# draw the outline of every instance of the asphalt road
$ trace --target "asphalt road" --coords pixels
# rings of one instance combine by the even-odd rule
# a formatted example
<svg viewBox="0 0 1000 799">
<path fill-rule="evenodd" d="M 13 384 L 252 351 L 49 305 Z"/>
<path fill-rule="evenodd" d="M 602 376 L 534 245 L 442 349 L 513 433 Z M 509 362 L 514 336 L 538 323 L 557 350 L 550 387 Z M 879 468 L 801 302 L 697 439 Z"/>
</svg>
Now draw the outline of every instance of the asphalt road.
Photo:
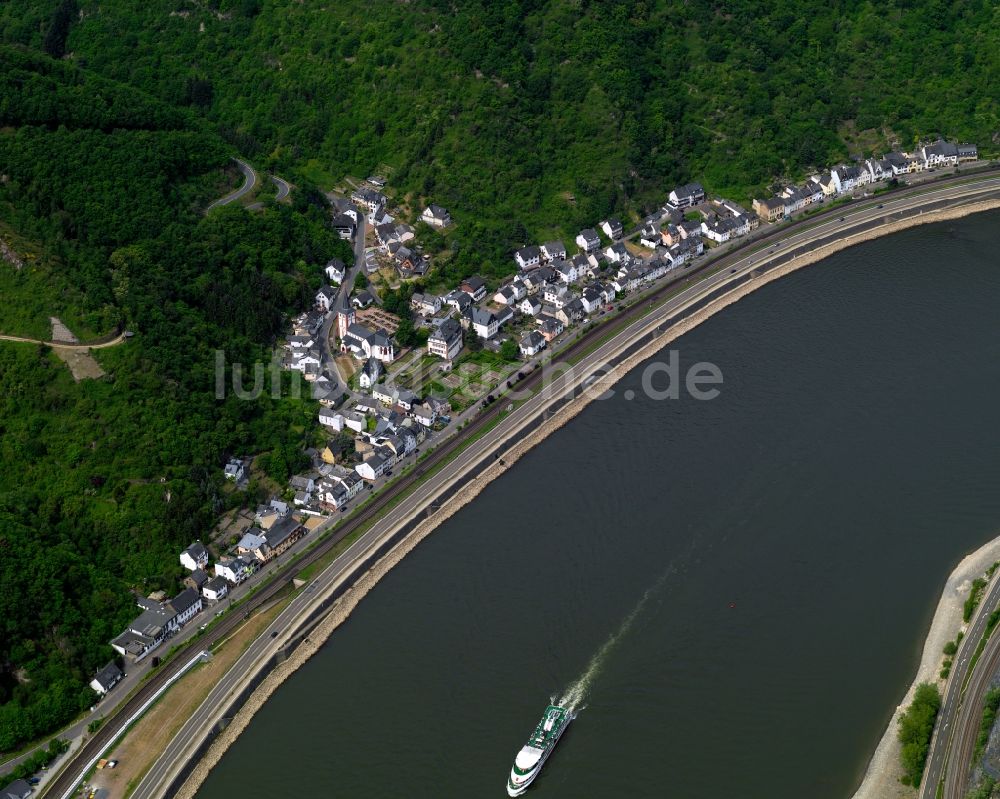
<svg viewBox="0 0 1000 799">
<path fill-rule="evenodd" d="M 258 185 L 259 178 L 256 172 L 249 164 L 238 158 L 234 158 L 234 160 L 244 176 L 244 182 L 241 187 L 219 199 L 215 200 L 209 205 L 207 210 L 234 202 L 244 196 Z"/>
<path fill-rule="evenodd" d="M 275 175 L 269 175 L 270 178 L 277 188 L 277 192 L 275 198 L 276 201 L 282 201 L 289 196 L 291 189 L 290 185 L 283 179 Z"/>
<path fill-rule="evenodd" d="M 331 332 L 336 320 L 336 309 L 344 295 L 350 296 L 354 281 L 359 269 L 363 269 L 364 260 L 366 220 L 364 215 L 359 213 L 359 219 L 354 242 L 354 264 L 345 269 L 345 274 L 332 310 L 327 315 L 319 332 L 319 338 L 322 366 L 323 370 L 327 372 L 342 392 L 354 396 L 349 386 L 342 379 L 339 371 L 334 361 L 334 356 L 331 345 Z"/>
<path fill-rule="evenodd" d="M 1000 601 L 1000 571 L 989 584 L 956 654 L 937 720 L 921 786 L 920 799 L 935 799 L 938 786 L 944 776 L 944 799 L 961 799 L 965 794 L 964 788 L 982 717 L 983 703 L 991 681 L 1000 666 L 1000 635 L 992 636 L 975 666 L 964 693 L 962 688 L 969 673 L 971 659 L 985 631 L 989 617 Z"/>
<path fill-rule="evenodd" d="M 949 180 L 933 187 L 921 186 L 917 197 L 912 189 L 830 210 L 797 224 L 785 226 L 751 244 L 753 254 L 739 249 L 719 259 L 702 261 L 682 283 L 658 287 L 643 299 L 571 343 L 561 353 L 562 360 L 587 349 L 594 340 L 613 332 L 613 337 L 580 360 L 561 388 L 572 392 L 629 341 L 651 334 L 728 284 L 746 280 L 748 274 L 783 259 L 790 251 L 812 249 L 851 234 L 875 228 L 910 212 L 946 203 L 961 204 L 984 196 L 1000 196 L 1000 176 L 994 174 L 978 178 L 970 185 L 954 186 Z M 472 420 L 462 433 L 440 443 L 417 469 L 391 483 L 368 505 L 341 523 L 337 531 L 289 568 L 283 568 L 240 609 L 246 613 L 273 599 L 295 574 L 327 552 L 336 543 L 367 522 L 404 491 L 414 489 L 311 583 L 316 587 L 299 593 L 272 626 L 247 650 L 257 655 L 241 657 L 210 697 L 217 699 L 255 670 L 272 649 L 277 649 L 291 634 L 293 620 L 307 617 L 312 601 L 319 602 L 323 594 L 355 576 L 351 566 L 379 547 L 394 528 L 420 513 L 464 474 L 503 449 L 557 401 L 551 392 L 540 392 L 505 417 L 493 431 L 459 453 L 430 479 L 419 482 L 426 471 L 448 459 L 465 440 L 495 420 L 506 402 L 495 402 Z M 122 723 L 144 699 L 142 695 L 166 681 L 186 658 L 186 652 L 160 668 L 141 690 L 118 710 L 77 753 L 73 765 L 52 782 L 45 796 L 67 797 L 82 776 L 77 765 L 104 751 L 122 731 Z M 185 758 L 176 756 L 183 736 L 189 735 L 188 742 L 199 740 L 208 730 L 192 731 L 207 718 L 211 703 L 207 700 L 153 767 L 137 790 L 140 797 L 160 796 L 170 780 L 163 781 Z M 228 635 L 242 620 L 240 613 L 227 614 L 194 643 L 205 649 Z M 518 389 L 536 387 L 544 372 L 540 370 L 527 376 Z M 661 304 L 656 304 L 680 288 L 680 292 Z"/>
</svg>

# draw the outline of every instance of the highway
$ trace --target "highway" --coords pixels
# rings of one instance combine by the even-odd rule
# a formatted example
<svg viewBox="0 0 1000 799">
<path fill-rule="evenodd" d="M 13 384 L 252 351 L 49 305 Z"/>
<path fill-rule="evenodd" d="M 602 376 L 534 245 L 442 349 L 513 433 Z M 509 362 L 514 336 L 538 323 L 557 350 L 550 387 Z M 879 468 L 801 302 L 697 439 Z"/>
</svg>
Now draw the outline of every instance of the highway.
<svg viewBox="0 0 1000 799">
<path fill-rule="evenodd" d="M 1000 602 L 1000 569 L 988 586 L 956 654 L 939 713 L 921 785 L 920 799 L 936 799 L 939 782 L 944 778 L 944 799 L 961 799 L 965 794 L 965 784 L 981 721 L 984 698 L 990 684 L 1000 665 L 1000 635 L 991 636 L 966 685 L 972 656 L 985 632 L 989 617 Z"/>
<path fill-rule="evenodd" d="M 255 170 L 246 162 L 238 158 L 234 158 L 234 160 L 244 176 L 244 182 L 242 186 L 226 195 L 212 202 L 206 210 L 210 210 L 216 207 L 229 204 L 239 199 L 255 188 L 259 182 L 259 178 Z"/>
<path fill-rule="evenodd" d="M 396 530 L 419 516 L 463 477 L 498 456 L 563 399 L 565 393 L 578 391 L 585 379 L 602 368 L 632 342 L 647 339 L 731 284 L 746 282 L 749 274 L 786 260 L 791 252 L 808 251 L 826 243 L 859 235 L 910 213 L 1000 195 L 1000 174 L 973 178 L 962 176 L 963 186 L 947 179 L 937 185 L 903 190 L 876 200 L 856 202 L 785 227 L 723 257 L 690 267 L 690 274 L 680 282 L 657 287 L 641 300 L 572 342 L 559 354 L 563 361 L 586 350 L 605 335 L 611 337 L 587 355 L 549 391 L 537 393 L 499 421 L 493 431 L 454 455 L 467 439 L 494 422 L 506 403 L 496 401 L 472 420 L 464 430 L 438 445 L 414 471 L 398 478 L 299 561 L 276 572 L 271 583 L 263 587 L 239 609 L 246 613 L 273 599 L 295 573 L 324 554 L 347 535 L 372 520 L 389 503 L 408 490 L 413 490 L 298 594 L 262 636 L 242 656 L 174 739 L 138 787 L 135 795 L 144 799 L 162 795 L 188 755 L 208 733 L 207 721 L 227 708 L 226 697 L 233 695 L 294 632 L 294 628 L 328 594 L 357 577 L 356 564 L 391 540 Z M 141 690 L 114 713 L 77 754 L 72 768 L 66 768 L 48 789 L 45 796 L 68 797 L 81 777 L 78 765 L 103 752 L 122 732 L 123 724 L 147 692 L 166 681 L 186 656 L 183 652 L 153 675 Z M 240 613 L 229 613 L 194 643 L 201 650 L 227 636 L 242 619 Z M 520 390 L 538 387 L 544 371 L 538 369 L 516 386 Z M 421 482 L 424 473 L 444 462 L 439 471 Z"/>
</svg>

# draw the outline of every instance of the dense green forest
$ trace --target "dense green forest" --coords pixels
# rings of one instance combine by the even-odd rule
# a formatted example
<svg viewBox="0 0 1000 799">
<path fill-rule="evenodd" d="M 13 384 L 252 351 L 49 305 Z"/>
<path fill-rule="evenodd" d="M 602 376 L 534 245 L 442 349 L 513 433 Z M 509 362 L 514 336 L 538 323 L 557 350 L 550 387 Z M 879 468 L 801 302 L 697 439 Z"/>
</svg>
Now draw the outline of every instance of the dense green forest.
<svg viewBox="0 0 1000 799">
<path fill-rule="evenodd" d="M 266 360 L 285 313 L 307 306 L 320 280 L 320 265 L 332 255 L 350 256 L 327 227 L 324 203 L 306 193 L 295 207 L 273 206 L 256 215 L 234 206 L 201 213 L 210 199 L 223 192 L 223 172 L 233 149 L 188 112 L 42 56 L 0 48 L 0 223 L 38 245 L 40 275 L 68 289 L 56 299 L 89 331 L 102 334 L 121 324 L 137 334 L 125 345 L 95 352 L 107 376 L 78 383 L 45 346 L 0 345 L 0 752 L 52 729 L 94 701 L 86 682 L 112 655 L 107 642 L 136 611 L 128 589 L 176 588 L 179 550 L 211 529 L 221 509 L 241 499 L 224 492 L 221 469 L 228 454 L 274 450 L 294 461 L 314 428 L 312 402 L 263 398 L 255 402 L 215 398 L 215 349 L 224 350 L 229 362 Z M 31 305 L 38 277 L 2 264 L 4 305 Z"/>
<path fill-rule="evenodd" d="M 322 182 L 391 167 L 391 191 L 419 202 L 429 197 L 448 207 L 460 224 L 449 240 L 453 274 L 507 271 L 511 248 L 557 233 L 571 234 L 609 214 L 649 210 L 677 182 L 700 178 L 710 190 L 743 199 L 774 181 L 861 152 L 939 134 L 977 141 L 986 150 L 1000 130 L 1000 8 L 991 0 L 897 0 L 879 4 L 864 0 L 648 0 L 644 2 L 549 0 L 330 3 L 325 0 L 149 0 L 11 0 L 0 12 L 0 38 L 37 47 L 63 45 L 68 58 L 214 120 L 243 154 Z M 73 7 L 72 22 L 62 26 L 67 4 Z"/>
<path fill-rule="evenodd" d="M 385 169 L 391 193 L 415 213 L 428 198 L 449 208 L 458 225 L 433 241 L 448 280 L 475 272 L 496 276 L 510 270 L 512 248 L 553 235 L 569 235 L 611 213 L 635 217 L 659 203 L 675 183 L 699 178 L 710 190 L 739 199 L 837 160 L 936 135 L 975 141 L 988 153 L 1000 145 L 1000 6 L 990 0 L 735 0 L 725 3 L 702 0 L 546 0 L 332 3 L 324 0 L 9 0 L 0 5 L 0 105 L 0 235 L 37 256 L 20 272 L 0 261 L 0 329 L 36 335 L 55 311 L 81 334 L 99 335 L 124 325 L 138 334 L 127 345 L 98 353 L 106 377 L 75 383 L 63 364 L 43 348 L 3 345 L 0 361 L 0 751 L 52 728 L 92 700 L 85 680 L 110 654 L 106 643 L 132 612 L 127 588 L 169 586 L 176 578 L 176 550 L 205 532 L 231 497 L 220 488 L 220 465 L 229 452 L 270 451 L 269 470 L 281 478 L 314 428 L 306 402 L 214 400 L 213 351 L 224 348 L 230 362 L 264 358 L 285 313 L 308 304 L 325 258 L 351 255 L 330 233 L 319 188 Z M 294 205 L 269 205 L 259 214 L 231 206 L 203 215 L 205 204 L 227 188 L 224 168 L 237 153 L 295 180 Z"/>
</svg>

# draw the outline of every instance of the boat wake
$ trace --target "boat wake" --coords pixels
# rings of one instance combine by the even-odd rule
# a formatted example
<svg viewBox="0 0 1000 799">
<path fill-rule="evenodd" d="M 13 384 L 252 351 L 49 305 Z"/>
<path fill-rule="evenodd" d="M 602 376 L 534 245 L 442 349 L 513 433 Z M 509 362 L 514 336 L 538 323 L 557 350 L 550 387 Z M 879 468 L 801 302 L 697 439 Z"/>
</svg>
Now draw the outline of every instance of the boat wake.
<svg viewBox="0 0 1000 799">
<path fill-rule="evenodd" d="M 593 683 L 598 676 L 605 662 L 622 639 L 630 630 L 652 597 L 659 592 L 677 569 L 672 566 L 658 578 L 655 583 L 646 590 L 632 609 L 625 617 L 618 628 L 613 632 L 592 657 L 583 673 L 563 693 L 556 704 L 577 713 L 583 709 L 582 703 L 586 698 Z"/>
</svg>

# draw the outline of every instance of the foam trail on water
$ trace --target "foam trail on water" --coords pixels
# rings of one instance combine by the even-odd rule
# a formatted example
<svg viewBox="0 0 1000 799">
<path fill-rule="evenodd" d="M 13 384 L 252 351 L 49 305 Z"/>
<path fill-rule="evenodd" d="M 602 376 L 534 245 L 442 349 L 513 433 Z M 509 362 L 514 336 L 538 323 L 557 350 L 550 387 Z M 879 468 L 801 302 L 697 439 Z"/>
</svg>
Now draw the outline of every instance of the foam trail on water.
<svg viewBox="0 0 1000 799">
<path fill-rule="evenodd" d="M 559 700 L 558 704 L 571 710 L 579 709 L 580 704 L 586 697 L 591 686 L 603 667 L 605 661 L 620 641 L 628 632 L 648 602 L 664 585 L 669 577 L 677 570 L 672 566 L 657 579 L 654 584 L 647 589 L 633 608 L 625 617 L 617 630 L 613 632 L 592 657 L 583 673 L 569 686 Z"/>
</svg>

